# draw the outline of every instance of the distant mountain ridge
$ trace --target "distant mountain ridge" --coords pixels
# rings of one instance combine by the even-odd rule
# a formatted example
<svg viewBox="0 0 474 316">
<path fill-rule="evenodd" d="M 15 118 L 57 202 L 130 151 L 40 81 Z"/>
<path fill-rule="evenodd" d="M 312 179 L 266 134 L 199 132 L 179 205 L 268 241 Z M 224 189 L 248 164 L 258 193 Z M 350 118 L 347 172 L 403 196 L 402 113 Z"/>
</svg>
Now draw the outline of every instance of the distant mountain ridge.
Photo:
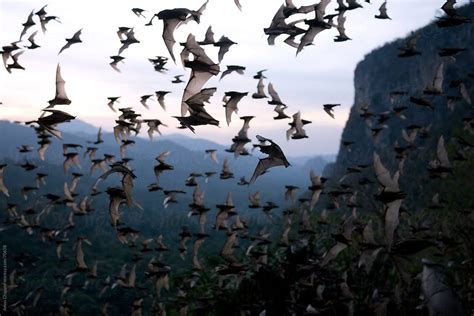
<svg viewBox="0 0 474 316">
<path fill-rule="evenodd" d="M 313 169 L 320 174 L 328 161 L 320 157 L 304 157 L 294 162 L 289 158 L 292 165 L 288 168 L 271 168 L 267 174 L 259 178 L 255 184 L 248 188 L 235 185 L 243 175 L 249 181 L 258 161 L 255 156 L 242 156 L 235 160 L 233 154 L 225 151 L 225 147 L 207 140 L 191 138 L 183 135 L 172 134 L 165 136 L 158 136 L 152 141 L 142 137 L 131 137 L 136 143 L 126 148 L 126 157 L 133 159 L 130 164 L 137 176 L 136 190 L 142 192 L 138 195 L 146 196 L 146 186 L 156 181 L 153 172 L 153 166 L 157 164 L 154 158 L 159 154 L 165 151 L 172 152 L 166 161 L 176 167 L 173 172 L 163 174 L 160 185 L 165 189 L 174 189 L 183 188 L 186 179 L 190 173 L 212 171 L 218 173 L 204 185 L 202 177 L 199 181 L 210 192 L 215 192 L 207 195 L 209 200 L 221 199 L 229 191 L 235 192 L 236 200 L 241 200 L 244 206 L 246 202 L 248 193 L 262 190 L 263 198 L 282 202 L 284 185 L 295 185 L 301 188 L 300 193 L 303 194 L 309 184 L 309 170 Z M 104 143 L 97 145 L 91 144 L 96 138 L 97 128 L 89 124 L 80 121 L 71 129 L 67 129 L 69 123 L 58 126 L 63 136 L 62 140 L 51 138 L 52 143 L 46 151 L 46 163 L 56 165 L 62 165 L 64 161 L 62 143 L 77 143 L 84 147 L 79 149 L 82 168 L 75 171 L 89 174 L 90 163 L 87 157 L 83 157 L 83 153 L 88 146 L 98 147 L 97 158 L 101 158 L 105 153 L 114 155 L 119 160 L 119 147 L 112 133 L 103 133 Z M 26 161 L 36 161 L 38 165 L 42 164 L 37 153 L 38 144 L 33 128 L 0 120 L 0 146 L 4 149 L 0 153 L 0 162 L 8 160 L 13 161 L 17 164 Z M 218 179 L 225 157 L 229 160 L 234 179 L 223 181 Z M 203 151 L 208 148 L 218 149 L 218 164 L 212 163 Z M 33 146 L 32 152 L 24 154 L 18 152 L 18 148 L 22 145 Z M 98 177 L 101 173 L 95 172 L 92 177 Z M 83 132 L 73 132 L 80 128 Z M 62 179 L 66 175 L 58 174 Z M 218 200 L 210 203 L 223 201 Z"/>
<path fill-rule="evenodd" d="M 159 136 L 155 136 L 155 141 L 168 141 L 176 144 L 193 151 L 203 151 L 207 149 L 216 149 L 219 151 L 223 151 L 229 147 L 203 138 L 195 137 L 190 137 L 185 135 L 173 133 L 175 134 L 167 134 Z M 60 129 L 63 133 L 83 139 L 94 140 L 99 129 L 100 128 L 78 119 L 75 119 L 68 123 L 60 125 Z M 318 172 L 322 172 L 324 161 L 331 162 L 335 160 L 336 154 L 329 155 L 303 156 L 289 157 L 292 162 L 297 165 L 310 165 L 310 160 L 319 160 L 319 163 L 314 164 L 314 166 Z M 112 138 L 113 134 L 103 131 L 103 137 L 108 140 Z M 148 140 L 148 138 L 142 135 L 138 139 Z M 0 125 L 8 121 L 0 121 Z M 75 138 L 69 136 L 67 138 Z"/>
<path fill-rule="evenodd" d="M 167 134 L 155 137 L 161 141 L 165 140 L 173 142 L 193 151 L 203 151 L 207 149 L 216 149 L 219 151 L 223 151 L 229 147 L 203 138 L 186 136 L 181 134 L 174 133 L 172 134 Z M 289 157 L 293 164 L 300 165 L 305 165 L 308 169 L 312 164 L 317 172 L 321 173 L 325 165 L 326 164 L 335 160 L 337 154 L 327 154 L 325 155 Z M 81 120 L 75 119 L 69 123 L 61 125 L 61 130 L 66 133 L 80 135 L 84 137 L 95 137 L 99 128 Z M 106 135 L 111 133 L 103 132 Z M 148 139 L 144 136 L 142 136 L 143 139 Z"/>
</svg>

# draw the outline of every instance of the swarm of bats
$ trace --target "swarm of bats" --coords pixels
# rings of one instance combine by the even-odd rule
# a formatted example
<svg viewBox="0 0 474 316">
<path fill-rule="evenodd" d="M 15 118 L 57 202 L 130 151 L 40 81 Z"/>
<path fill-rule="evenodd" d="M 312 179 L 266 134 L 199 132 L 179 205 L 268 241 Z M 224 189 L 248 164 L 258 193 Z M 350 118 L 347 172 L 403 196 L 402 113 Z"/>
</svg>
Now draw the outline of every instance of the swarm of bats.
<svg viewBox="0 0 474 316">
<path fill-rule="evenodd" d="M 120 160 L 110 153 L 97 157 L 103 139 L 102 130 L 85 146 L 63 141 L 59 125 L 75 120 L 74 116 L 56 107 L 75 107 L 66 93 L 66 84 L 58 62 L 55 80 L 55 95 L 37 118 L 25 123 L 33 128 L 38 140 L 37 154 L 42 162 L 48 154 L 47 150 L 53 139 L 63 142 L 63 172 L 67 177 L 60 194 L 48 192 L 35 202 L 35 208 L 44 203 L 39 213 L 34 209 L 19 210 L 11 198 L 16 192 L 26 201 L 31 201 L 34 194 L 45 190 L 48 173 L 37 172 L 33 183 L 16 189 L 7 171 L 17 166 L 29 174 L 41 166 L 27 160 L 15 166 L 0 163 L 0 195 L 5 199 L 7 220 L 0 227 L 0 231 L 19 226 L 29 236 L 52 244 L 59 263 L 70 262 L 72 268 L 58 277 L 63 280 L 58 309 L 60 315 L 70 315 L 73 311 L 69 293 L 81 290 L 96 291 L 99 299 L 117 288 L 132 292 L 131 315 L 140 315 L 149 298 L 142 294 L 151 283 L 154 289 L 152 308 L 155 313 L 164 315 L 168 304 L 177 309 L 180 315 L 187 315 L 190 306 L 201 313 L 212 310 L 209 297 L 198 298 L 199 304 L 191 305 L 187 296 L 200 281 L 207 267 L 201 250 L 210 233 L 206 227 L 211 209 L 207 203 L 204 185 L 215 174 L 219 181 L 235 182 L 239 186 L 251 186 L 273 167 L 291 167 L 281 147 L 271 139 L 258 135 L 254 147 L 267 156 L 259 159 L 249 182 L 243 175 L 237 183 L 230 158 L 223 159 L 221 172 L 200 170 L 189 174 L 183 185 L 193 188 L 188 217 L 196 217 L 197 233 L 184 226 L 176 235 L 179 239 L 178 249 L 169 249 L 163 235 L 150 237 L 127 225 L 123 217 L 124 207 L 143 209 L 133 193 L 137 176 L 126 154 L 144 125 L 150 141 L 165 123 L 159 119 L 142 119 L 141 114 L 129 107 L 119 107 L 121 96 L 108 97 L 107 106 L 118 116 L 112 133 L 120 149 Z M 433 236 L 415 233 L 430 230 L 415 218 L 410 220 L 412 233 L 409 238 L 397 233 L 407 196 L 400 184 L 405 161 L 411 151 L 417 148 L 419 138 L 429 137 L 431 127 L 412 124 L 403 129 L 400 136 L 404 143 L 394 143 L 396 169 L 374 151 L 371 162 L 348 167 L 342 179 L 326 179 L 311 170 L 306 194 L 297 195 L 302 188 L 285 184 L 284 199 L 296 207 L 282 211 L 282 231 L 277 244 L 270 228 L 277 223 L 276 203 L 264 199 L 266 192 L 250 191 L 248 208 L 262 211 L 268 223 L 256 234 L 251 235 L 249 225 L 234 203 L 230 191 L 222 204 L 218 204 L 213 229 L 223 237 L 219 254 L 220 264 L 209 274 L 215 277 L 218 291 L 237 288 L 248 274 L 264 272 L 269 265 L 270 245 L 274 243 L 283 263 L 280 278 L 285 281 L 294 272 L 287 306 L 289 314 L 315 314 L 328 312 L 328 304 L 338 304 L 353 312 L 356 299 L 350 278 L 351 266 L 335 278 L 332 263 L 343 253 L 351 249 L 358 258 L 356 266 L 369 274 L 376 262 L 394 266 L 401 278 L 407 278 L 401 263 L 426 249 L 439 249 L 441 241 L 445 251 L 455 250 L 457 241 L 446 236 Z M 209 80 L 220 75 L 219 80 L 229 80 L 236 74 L 245 75 L 246 66 L 228 65 L 224 71 L 221 63 L 235 42 L 223 35 L 216 42 L 211 25 L 200 42 L 189 33 L 177 61 L 175 33 L 183 24 L 200 23 L 208 4 L 208 0 L 198 9 L 177 8 L 163 10 L 151 16 L 146 25 L 151 27 L 156 18 L 163 23 L 162 38 L 171 60 L 190 70 L 189 80 L 181 80 L 182 75 L 174 75 L 173 85 L 185 82 L 177 117 L 179 127 L 196 133 L 198 126 L 209 125 L 218 127 L 222 125 L 206 108 L 217 91 L 216 87 L 206 87 Z M 345 29 L 346 16 L 363 7 L 357 0 L 337 0 L 336 13 L 325 13 L 332 0 L 322 0 L 312 5 L 295 6 L 291 0 L 287 0 L 278 9 L 268 27 L 264 29 L 269 45 L 274 45 L 277 37 L 285 35 L 284 43 L 296 49 L 296 55 L 313 43 L 319 33 L 336 27 L 335 43 L 350 40 Z M 416 94 L 406 91 L 392 91 L 388 97 L 393 110 L 375 114 L 368 105 L 360 107 L 359 115 L 377 144 L 390 119 L 406 120 L 407 102 L 435 112 L 431 97 L 446 98 L 450 110 L 458 103 L 471 104 L 467 79 L 461 78 L 449 84 L 457 95 L 446 95 L 444 75 L 448 62 L 455 62 L 454 56 L 468 50 L 463 47 L 439 48 L 440 62 L 433 66 L 433 73 Z M 93 262 L 89 253 L 92 243 L 83 235 L 70 236 L 77 231 L 76 218 L 94 212 L 92 197 L 102 193 L 108 196 L 108 219 L 118 242 L 133 249 L 133 258 L 122 265 L 114 277 L 104 275 L 97 261 Z M 253 77 L 257 82 L 256 91 L 226 91 L 222 99 L 227 127 L 234 123 L 240 105 L 249 99 L 266 100 L 276 113 L 274 120 L 292 119 L 286 132 L 287 140 L 308 139 L 304 126 L 311 123 L 298 110 L 290 117 L 284 111 L 289 108 L 264 74 L 266 70 L 260 70 Z M 463 302 L 445 280 L 446 265 L 426 259 L 421 260 L 421 290 L 429 315 L 465 314 Z M 460 136 L 454 142 L 439 134 L 432 159 L 426 163 L 426 172 L 430 178 L 442 181 L 454 174 L 455 161 L 464 161 L 474 145 Z M 2 47 L 2 57 L 6 71 L 25 70 L 18 60 L 25 51 L 41 48 L 35 40 L 39 28 L 27 37 L 28 46 L 21 45 L 31 28 L 39 23 L 43 34 L 49 21 L 61 22 L 57 16 L 48 15 L 45 7 L 30 13 L 17 41 Z M 155 180 L 146 187 L 150 194 L 163 193 L 162 208 L 172 208 L 187 192 L 180 188 L 168 188 L 162 178 L 164 172 L 172 173 L 175 168 L 169 161 L 170 150 L 157 155 L 153 172 Z M 377 193 L 372 198 L 383 207 L 369 220 L 358 218 L 360 193 L 357 188 L 343 183 L 349 177 L 357 177 L 360 185 L 372 185 Z M 184 259 L 189 258 L 193 271 L 177 286 L 171 299 L 162 293 L 170 290 L 169 280 L 172 268 L 166 261 L 166 253 L 174 250 Z M 329 228 L 326 250 L 302 261 L 297 255 L 295 270 L 283 260 L 298 253 L 319 237 L 315 225 Z M 252 155 L 248 149 L 250 124 L 254 116 L 240 116 L 243 124 L 227 150 L 236 157 Z M 376 288 L 363 300 L 372 313 L 387 315 L 387 305 L 398 301 L 397 295 Z M 456 0 L 448 0 L 441 8 L 445 15 L 435 20 L 438 28 L 450 28 L 472 22 L 455 8 Z M 134 27 L 119 27 L 117 33 L 121 46 L 109 65 L 120 73 L 119 63 L 124 61 L 123 53 L 133 44 L 139 44 Z M 34 313 L 45 288 L 39 287 L 8 307 L 14 314 Z M 17 264 L 8 277 L 7 292 L 23 286 L 20 268 L 39 259 L 23 253 L 14 258 Z M 155 99 L 164 111 L 173 111 L 164 100 L 171 91 L 160 90 L 142 95 L 138 101 L 147 110 Z M 82 177 L 81 157 L 90 161 L 89 173 L 97 179 L 86 194 L 77 189 Z M 417 36 L 413 34 L 399 50 L 398 58 L 414 58 L 424 53 L 416 48 Z M 47 227 L 45 218 L 61 204 L 68 212 L 55 228 Z M 57 54 L 72 54 L 76 43 L 81 43 L 82 28 L 68 38 Z M 168 57 L 147 58 L 157 72 L 166 74 Z M 241 313 L 266 315 L 265 304 L 257 306 L 241 306 Z M 341 207 L 351 210 L 336 222 L 327 214 Z M 387 0 L 380 5 L 376 19 L 389 20 Z M 433 210 L 443 208 L 446 203 L 437 193 L 428 207 Z M 215 165 L 222 156 L 214 148 L 204 152 Z M 321 107 L 332 119 L 338 103 L 327 103 Z M 474 120 L 468 116 L 463 122 L 465 132 L 474 133 Z M 357 140 L 342 140 L 340 149 L 350 152 Z M 147 19 L 148 10 L 131 8 L 137 19 Z M 19 144 L 19 155 L 31 153 L 35 147 Z M 217 59 L 211 58 L 205 48 L 211 45 L 218 48 Z M 330 202 L 317 215 L 313 212 L 326 198 Z M 70 259 L 63 251 L 63 247 L 72 244 L 73 255 Z M 447 141 L 458 150 L 453 156 L 447 149 Z M 101 308 L 102 315 L 108 315 L 108 301 Z M 310 301 L 299 295 L 309 290 L 311 294 Z M 104 184 L 107 179 L 116 181 L 111 187 Z M 242 11 L 245 7 L 235 0 L 236 7 Z M 329 180 L 336 180 L 336 187 L 328 185 Z"/>
</svg>

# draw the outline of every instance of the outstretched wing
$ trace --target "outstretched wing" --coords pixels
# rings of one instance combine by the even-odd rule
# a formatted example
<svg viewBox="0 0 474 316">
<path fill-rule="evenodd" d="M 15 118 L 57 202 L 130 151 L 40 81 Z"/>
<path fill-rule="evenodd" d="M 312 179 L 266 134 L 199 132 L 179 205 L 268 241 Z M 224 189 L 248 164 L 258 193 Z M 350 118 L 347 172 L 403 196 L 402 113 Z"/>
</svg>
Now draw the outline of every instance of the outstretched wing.
<svg viewBox="0 0 474 316">
<path fill-rule="evenodd" d="M 63 104 L 67 105 L 71 103 L 71 102 L 68 98 L 65 89 L 65 82 L 61 75 L 61 71 L 59 63 L 57 66 L 56 75 L 56 89 L 55 98 L 49 101 L 48 100 L 49 105 L 48 108 L 51 108 L 59 104 Z"/>
<path fill-rule="evenodd" d="M 241 12 L 242 10 L 242 5 L 241 5 L 239 0 L 234 0 L 234 2 L 237 7 Z"/>
<path fill-rule="evenodd" d="M 443 62 L 438 66 L 433 82 L 433 87 L 436 91 L 441 92 L 442 92 L 442 88 L 444 75 L 443 76 L 444 68 L 444 64 Z"/>
<path fill-rule="evenodd" d="M 231 121 L 231 117 L 233 112 L 237 113 L 238 112 L 238 108 L 237 106 L 238 100 L 234 99 L 236 98 L 231 97 L 226 103 L 224 106 L 225 107 L 225 111 L 226 121 L 228 125 L 228 127 Z"/>
<path fill-rule="evenodd" d="M 386 204 L 385 217 L 385 236 L 387 243 L 388 249 L 390 250 L 393 243 L 394 234 L 397 227 L 399 223 L 399 212 L 402 202 L 401 198 Z"/>
<path fill-rule="evenodd" d="M 439 161 L 443 167 L 451 167 L 451 163 L 450 163 L 449 159 L 444 143 L 444 137 L 442 136 L 439 137 L 437 148 L 437 156 Z"/>
<path fill-rule="evenodd" d="M 268 158 L 260 159 L 254 171 L 254 172 L 250 181 L 250 184 L 253 184 L 259 176 L 266 172 L 269 168 L 277 166 L 284 165 L 283 161 L 279 159 L 274 159 L 270 157 L 266 157 Z"/>
<path fill-rule="evenodd" d="M 4 172 L 6 165 L 2 166 L 0 166 L 0 192 L 1 192 L 8 197 L 9 197 L 9 193 L 8 189 L 5 184 L 4 181 Z"/>
<path fill-rule="evenodd" d="M 331 247 L 324 257 L 322 263 L 321 261 L 321 266 L 325 266 L 326 265 L 332 260 L 336 258 L 340 252 L 347 248 L 347 244 L 339 242 L 336 243 L 336 244 Z"/>
<path fill-rule="evenodd" d="M 176 43 L 174 37 L 174 32 L 175 30 L 182 21 L 178 19 L 167 19 L 163 21 L 164 23 L 163 32 L 162 36 L 168 51 L 170 55 L 174 62 L 176 62 L 175 57 L 173 51 L 174 44 Z"/>
<path fill-rule="evenodd" d="M 278 94 L 274 88 L 271 82 L 268 85 L 268 92 L 270 95 L 272 99 L 271 102 L 273 104 L 283 104 L 283 103 L 280 98 Z"/>
<path fill-rule="evenodd" d="M 191 97 L 199 93 L 207 81 L 213 76 L 217 75 L 220 70 L 219 66 L 212 61 L 206 54 L 204 50 L 196 41 L 194 35 L 190 34 L 189 35 L 183 51 L 187 55 L 191 53 L 194 57 L 193 61 L 187 60 L 187 56 L 186 57 L 184 62 L 186 67 L 192 68 L 192 70 L 190 78 L 184 90 L 181 105 L 181 115 L 185 116 L 188 108 L 186 101 Z"/>
<path fill-rule="evenodd" d="M 390 191 L 395 192 L 399 190 L 398 179 L 399 172 L 397 171 L 392 179 L 390 173 L 383 165 L 380 160 L 380 158 L 377 153 L 373 153 L 373 161 L 376 177 L 380 184 L 384 187 L 386 191 Z"/>
<path fill-rule="evenodd" d="M 57 68 L 56 77 L 56 98 L 63 99 L 68 99 L 65 89 L 65 80 L 62 78 L 60 69 L 60 65 L 58 64 Z"/>
</svg>

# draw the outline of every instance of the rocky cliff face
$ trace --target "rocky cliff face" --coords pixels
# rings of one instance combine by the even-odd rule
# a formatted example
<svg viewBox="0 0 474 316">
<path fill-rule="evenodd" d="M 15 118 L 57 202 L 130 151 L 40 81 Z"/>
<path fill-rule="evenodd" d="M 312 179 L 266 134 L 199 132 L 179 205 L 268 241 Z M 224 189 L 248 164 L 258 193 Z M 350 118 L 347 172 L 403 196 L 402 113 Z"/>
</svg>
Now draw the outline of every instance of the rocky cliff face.
<svg viewBox="0 0 474 316">
<path fill-rule="evenodd" d="M 394 147 L 397 143 L 401 148 L 410 147 L 405 153 L 407 158 L 402 170 L 401 184 L 409 191 L 423 184 L 422 179 L 427 178 L 426 168 L 428 161 L 434 158 L 437 140 L 442 134 L 449 144 L 454 144 L 454 136 L 460 134 L 466 122 L 473 116 L 472 107 L 467 96 L 474 98 L 473 90 L 474 86 L 474 52 L 472 43 L 474 43 L 474 23 L 448 28 L 439 28 L 433 23 L 404 38 L 385 45 L 368 54 L 358 65 L 355 72 L 355 100 L 342 136 L 341 146 L 335 163 L 325 168 L 325 175 L 337 179 L 341 178 L 348 168 L 363 164 L 372 164 L 373 152 L 377 152 L 388 165 L 393 173 L 398 168 Z M 430 95 L 422 92 L 432 83 L 441 63 L 443 68 L 442 95 Z M 400 50 L 412 36 L 417 37 L 416 48 L 422 54 L 406 58 L 398 57 Z M 416 125 L 420 127 L 414 142 L 415 148 L 402 138 L 402 130 L 410 132 L 410 126 Z M 442 57 L 438 54 L 442 48 L 466 48 L 454 56 Z M 410 101 L 410 97 L 423 98 L 431 104 L 432 108 L 418 105 Z M 474 16 L 474 4 L 459 9 L 461 13 L 467 16 Z M 395 115 L 394 108 L 407 106 L 402 113 L 405 119 Z M 364 106 L 373 116 L 365 119 L 361 116 Z M 377 138 L 373 136 L 374 129 L 382 128 Z M 461 94 L 462 86 L 466 88 L 467 93 Z M 422 134 L 425 128 L 430 131 L 427 135 Z M 447 104 L 451 104 L 455 107 L 450 109 Z M 407 92 L 402 95 L 393 92 Z"/>
</svg>

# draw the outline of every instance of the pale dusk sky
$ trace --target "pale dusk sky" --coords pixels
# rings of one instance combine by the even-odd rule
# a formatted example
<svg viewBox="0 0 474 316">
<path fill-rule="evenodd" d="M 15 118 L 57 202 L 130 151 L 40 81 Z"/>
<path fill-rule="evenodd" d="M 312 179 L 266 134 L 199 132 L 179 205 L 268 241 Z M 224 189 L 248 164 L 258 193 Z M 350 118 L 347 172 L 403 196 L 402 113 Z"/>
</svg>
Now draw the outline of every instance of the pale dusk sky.
<svg viewBox="0 0 474 316">
<path fill-rule="evenodd" d="M 161 36 L 163 23 L 156 18 L 153 26 L 145 26 L 151 16 L 161 10 L 182 7 L 197 10 L 205 1 L 189 0 L 132 1 L 126 0 L 104 1 L 77 1 L 52 0 L 45 2 L 33 0 L 0 0 L 0 44 L 4 46 L 18 39 L 31 10 L 37 11 L 46 4 L 48 15 L 59 16 L 61 23 L 51 21 L 45 34 L 41 32 L 37 16 L 33 17 L 38 24 L 29 29 L 20 46 L 28 45 L 27 38 L 34 30 L 39 30 L 35 42 L 42 47 L 34 50 L 26 50 L 18 61 L 27 70 L 0 71 L 0 119 L 19 120 L 34 120 L 47 105 L 47 101 L 54 98 L 56 65 L 60 62 L 67 93 L 73 103 L 58 108 L 67 111 L 79 119 L 111 131 L 117 115 L 107 107 L 107 96 L 121 96 L 119 107 L 132 107 L 146 118 L 158 118 L 169 126 L 161 129 L 164 134 L 183 133 L 187 136 L 205 138 L 228 146 L 243 122 L 234 116 L 230 126 L 226 124 L 222 99 L 225 91 L 236 90 L 250 94 L 239 103 L 239 116 L 256 115 L 248 134 L 253 137 L 258 133 L 273 139 L 294 156 L 336 153 L 339 147 L 340 136 L 354 98 L 353 75 L 356 65 L 370 51 L 425 25 L 441 14 L 440 8 L 444 1 L 432 0 L 409 0 L 387 1 L 388 13 L 392 20 L 378 20 L 374 18 L 382 1 L 372 0 L 370 4 L 360 1 L 364 8 L 346 13 L 346 33 L 352 40 L 341 43 L 333 43 L 333 37 L 338 34 L 335 28 L 323 32 L 315 38 L 314 45 L 306 47 L 296 58 L 295 49 L 283 43 L 284 36 L 279 37 L 273 47 L 268 45 L 262 28 L 268 27 L 274 14 L 283 2 L 275 0 L 240 0 L 244 10 L 239 11 L 232 0 L 210 0 L 199 24 L 190 22 L 175 31 L 177 65 L 170 59 L 166 66 L 169 70 L 165 73 L 156 73 L 148 59 L 158 55 L 170 57 Z M 220 121 L 220 127 L 197 127 L 195 136 L 188 130 L 177 130 L 178 121 L 171 117 L 180 115 L 180 101 L 185 84 L 172 84 L 173 75 L 183 74 L 183 81 L 189 78 L 189 70 L 182 67 L 179 62 L 180 42 L 184 42 L 190 32 L 201 40 L 211 24 L 217 41 L 223 34 L 238 44 L 231 47 L 220 65 L 222 71 L 229 65 L 241 65 L 246 67 L 245 75 L 232 74 L 219 81 L 220 75 L 210 80 L 205 87 L 218 87 L 206 110 Z M 309 139 L 287 141 L 285 135 L 290 120 L 274 121 L 273 107 L 264 100 L 251 99 L 250 95 L 256 91 L 257 81 L 251 77 L 260 69 L 267 69 L 265 84 L 271 82 L 288 108 L 285 112 L 290 116 L 300 110 L 303 118 L 313 122 L 305 126 Z M 121 44 L 116 33 L 119 26 L 133 27 L 140 43 L 132 45 L 122 53 L 125 63 L 120 64 L 121 74 L 109 67 L 109 56 L 116 55 Z M 150 109 L 145 109 L 140 103 L 140 96 L 153 93 L 158 90 L 172 91 L 165 99 L 167 111 L 163 111 L 154 97 L 148 101 Z M 58 51 L 74 33 L 82 28 L 81 43 L 73 45 L 58 56 Z M 342 103 L 341 107 L 335 108 L 335 119 L 330 118 L 322 109 L 323 103 Z M 205 46 L 206 53 L 217 63 L 217 47 Z M 145 9 L 146 19 L 138 17 L 130 10 L 136 7 Z M 326 11 L 327 15 L 333 13 L 337 4 L 333 0 Z M 313 1 L 293 1 L 296 6 L 311 4 Z M 314 18 L 313 14 L 297 18 Z M 468 1 L 459 1 L 459 6 Z"/>
</svg>

